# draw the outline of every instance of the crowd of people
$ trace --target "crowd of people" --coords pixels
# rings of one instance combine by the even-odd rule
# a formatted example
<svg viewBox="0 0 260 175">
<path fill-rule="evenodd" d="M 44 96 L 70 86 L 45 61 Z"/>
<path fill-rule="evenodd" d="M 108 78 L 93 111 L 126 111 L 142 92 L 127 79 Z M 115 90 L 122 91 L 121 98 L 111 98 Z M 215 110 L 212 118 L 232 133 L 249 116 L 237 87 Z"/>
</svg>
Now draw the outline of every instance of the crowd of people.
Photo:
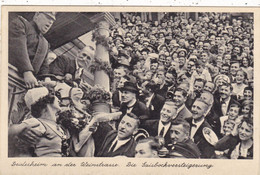
<svg viewBox="0 0 260 175">
<path fill-rule="evenodd" d="M 233 18 L 232 13 L 198 13 L 197 19 L 187 18 L 181 13 L 177 13 L 173 16 L 167 14 L 159 21 L 142 21 L 140 16 L 135 13 L 120 13 L 121 20 L 116 19 L 117 23 L 111 29 L 109 40 L 109 57 L 113 72 L 111 78 L 110 97 L 110 113 L 101 112 L 93 113 L 93 103 L 89 97 L 91 90 L 84 86 L 80 77 L 83 68 L 82 63 L 91 64 L 94 51 L 92 47 L 88 46 L 79 51 L 76 59 L 72 59 L 62 55 L 51 61 L 45 58 L 48 52 L 48 44 L 42 35 L 48 31 L 55 20 L 55 13 L 42 12 L 35 14 L 33 21 L 29 22 L 21 16 L 17 18 L 9 25 L 9 63 L 15 65 L 23 77 L 28 90 L 25 95 L 24 101 L 30 112 L 21 122 L 12 124 L 9 128 L 9 156 L 48 156 L 111 157 L 120 156 L 131 157 L 164 158 L 253 159 L 253 100 L 254 84 L 253 80 L 254 60 L 254 28 L 253 17 L 248 14 Z M 39 44 L 46 45 L 39 51 Z"/>
</svg>

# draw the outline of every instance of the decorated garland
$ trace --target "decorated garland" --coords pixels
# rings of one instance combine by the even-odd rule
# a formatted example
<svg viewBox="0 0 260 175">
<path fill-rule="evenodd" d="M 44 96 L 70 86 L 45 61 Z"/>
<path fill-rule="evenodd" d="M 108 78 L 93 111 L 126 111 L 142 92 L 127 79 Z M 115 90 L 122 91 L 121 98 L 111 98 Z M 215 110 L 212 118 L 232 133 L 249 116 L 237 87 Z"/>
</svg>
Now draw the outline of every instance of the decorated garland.
<svg viewBox="0 0 260 175">
<path fill-rule="evenodd" d="M 110 43 L 109 45 L 110 42 L 109 37 L 104 37 L 106 36 L 100 35 L 101 34 L 97 31 L 99 30 L 94 30 L 92 34 L 92 40 L 93 42 L 96 41 L 96 44 L 100 44 L 106 48 L 108 50 L 110 50 L 110 45 L 109 47 Z"/>
<path fill-rule="evenodd" d="M 91 73 L 95 73 L 95 71 L 99 71 L 102 70 L 106 72 L 111 79 L 113 76 L 113 70 L 108 62 L 105 62 L 98 58 L 95 58 L 91 65 L 90 64 L 90 69 Z"/>
<path fill-rule="evenodd" d="M 111 93 L 105 90 L 104 87 L 103 87 L 99 85 L 95 85 L 90 91 L 87 97 L 90 101 L 92 103 L 100 102 L 105 103 L 109 103 L 111 99 Z"/>
</svg>

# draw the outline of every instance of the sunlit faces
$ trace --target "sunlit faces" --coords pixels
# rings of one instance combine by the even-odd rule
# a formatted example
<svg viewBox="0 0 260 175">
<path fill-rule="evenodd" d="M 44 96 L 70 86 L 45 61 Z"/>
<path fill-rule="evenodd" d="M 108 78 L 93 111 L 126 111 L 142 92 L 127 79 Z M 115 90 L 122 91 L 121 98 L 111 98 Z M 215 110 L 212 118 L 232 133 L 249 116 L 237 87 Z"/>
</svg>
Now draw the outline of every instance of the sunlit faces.
<svg viewBox="0 0 260 175">
<path fill-rule="evenodd" d="M 169 104 L 165 103 L 160 113 L 160 119 L 162 123 L 168 123 L 175 118 L 172 118 L 177 116 L 175 116 L 176 114 L 176 109 L 172 103 Z"/>
<path fill-rule="evenodd" d="M 180 58 L 179 56 L 179 65 L 180 67 L 184 66 L 184 65 L 186 61 L 185 57 L 181 56 Z"/>
<path fill-rule="evenodd" d="M 204 52 L 201 54 L 201 60 L 203 63 L 207 63 L 208 59 L 208 54 Z"/>
<path fill-rule="evenodd" d="M 118 138 L 119 140 L 123 140 L 128 138 L 132 136 L 137 130 L 138 128 L 138 122 L 137 120 L 126 115 L 121 119 L 121 120 L 118 126 Z"/>
<path fill-rule="evenodd" d="M 49 104 L 53 110 L 54 109 L 56 111 L 60 111 L 61 109 L 60 105 L 60 101 L 55 95 L 53 104 Z M 58 116 L 58 115 L 57 114 L 57 116 Z"/>
<path fill-rule="evenodd" d="M 128 103 L 134 100 L 135 98 L 136 100 L 136 94 L 134 92 L 123 90 L 121 94 L 121 99 L 122 97 L 121 101 L 122 99 L 122 103 Z"/>
<path fill-rule="evenodd" d="M 204 92 L 202 93 L 201 94 L 200 99 L 210 105 L 212 105 L 214 101 L 214 99 L 213 95 L 209 92 Z"/>
<path fill-rule="evenodd" d="M 240 48 L 238 47 L 234 47 L 233 52 L 235 55 L 239 55 L 240 53 Z"/>
<path fill-rule="evenodd" d="M 204 90 L 212 93 L 214 90 L 215 86 L 213 82 L 206 82 L 204 88 L 203 87 Z"/>
<path fill-rule="evenodd" d="M 224 123 L 223 128 L 224 134 L 227 135 L 231 133 L 233 131 L 235 123 L 233 120 L 226 120 Z"/>
<path fill-rule="evenodd" d="M 196 72 L 200 75 L 201 75 L 204 69 L 202 65 L 196 65 Z"/>
<path fill-rule="evenodd" d="M 172 59 L 169 55 L 167 58 L 166 56 L 165 62 L 165 66 L 170 66 L 172 61 Z"/>
<path fill-rule="evenodd" d="M 220 69 L 220 73 L 226 75 L 228 75 L 229 70 L 229 66 L 227 65 L 222 65 Z"/>
<path fill-rule="evenodd" d="M 237 72 L 239 69 L 239 63 L 237 62 L 233 63 L 232 62 L 230 69 L 230 74 L 234 76 L 235 76 Z"/>
<path fill-rule="evenodd" d="M 158 67 L 158 63 L 151 63 L 150 68 L 151 71 L 156 71 Z"/>
<path fill-rule="evenodd" d="M 170 136 L 173 143 L 174 144 L 178 142 L 183 142 L 188 139 L 189 136 L 187 132 L 185 132 L 185 129 L 184 129 L 182 124 L 178 124 L 180 125 L 172 125 L 170 128 Z"/>
<path fill-rule="evenodd" d="M 239 111 L 240 108 L 238 107 L 230 107 L 229 112 L 228 110 L 228 115 L 229 119 L 234 120 L 238 117 Z"/>
<path fill-rule="evenodd" d="M 48 15 L 47 15 L 43 13 L 36 13 L 33 18 L 33 20 L 36 24 L 40 32 L 43 34 L 47 33 L 53 24 L 55 20 L 56 19 L 54 19 Z"/>
<path fill-rule="evenodd" d="M 131 45 L 132 43 L 131 38 L 130 37 L 126 37 L 128 38 L 125 38 L 124 42 L 126 43 L 124 44 Z"/>
<path fill-rule="evenodd" d="M 115 69 L 114 72 L 114 76 L 115 78 L 119 78 L 125 75 L 126 75 L 126 73 L 124 69 L 125 68 L 117 68 L 119 69 Z"/>
<path fill-rule="evenodd" d="M 179 107 L 181 106 L 186 102 L 187 98 L 188 97 L 184 96 L 182 91 L 175 91 L 173 99 L 175 103 L 176 106 Z"/>
<path fill-rule="evenodd" d="M 192 70 L 192 68 L 196 69 L 195 64 L 193 61 L 189 61 L 187 65 L 187 70 L 190 71 Z"/>
<path fill-rule="evenodd" d="M 243 70 L 239 70 L 238 72 L 237 70 L 235 81 L 236 79 L 236 83 L 239 84 L 243 83 L 245 79 L 245 72 Z"/>
<path fill-rule="evenodd" d="M 210 50 L 210 43 L 204 43 L 203 48 L 203 49 L 207 51 Z"/>
<path fill-rule="evenodd" d="M 252 138 L 253 136 L 253 126 L 248 124 L 249 123 L 243 122 L 239 128 L 238 131 L 240 140 L 245 141 L 246 141 Z"/>
<path fill-rule="evenodd" d="M 77 58 L 78 63 L 80 67 L 85 68 L 87 69 L 89 66 L 91 62 L 94 57 L 94 48 L 91 47 L 91 46 L 87 46 L 85 47 L 78 53 Z"/>
<path fill-rule="evenodd" d="M 248 67 L 249 65 L 249 60 L 248 59 L 244 57 L 242 60 L 242 63 L 243 67 Z"/>
<path fill-rule="evenodd" d="M 175 81 L 175 77 L 170 73 L 166 73 L 165 78 L 165 84 L 168 86 L 174 85 L 173 84 Z"/>
<path fill-rule="evenodd" d="M 145 74 L 145 79 L 147 80 L 151 80 L 153 76 L 153 72 L 151 71 L 147 71 Z"/>
<path fill-rule="evenodd" d="M 193 103 L 191 110 L 193 119 L 196 121 L 200 121 L 203 117 L 207 110 L 207 106 L 208 107 L 204 102 L 197 100 Z"/>
<path fill-rule="evenodd" d="M 244 99 L 248 100 L 252 100 L 253 96 L 253 92 L 251 90 L 247 89 L 245 89 L 243 93 Z"/>
<path fill-rule="evenodd" d="M 157 76 L 157 78 L 162 80 L 163 82 L 165 78 L 165 74 L 164 71 L 158 71 Z"/>
<path fill-rule="evenodd" d="M 220 85 L 219 91 L 220 97 L 224 100 L 230 97 L 232 92 L 231 89 L 231 87 L 226 85 L 222 85 L 221 87 Z"/>
<path fill-rule="evenodd" d="M 152 149 L 149 143 L 150 142 L 145 142 L 143 143 L 138 143 L 135 149 L 135 158 L 154 158 L 158 157 L 158 155 L 157 151 Z"/>
<path fill-rule="evenodd" d="M 250 108 L 251 110 L 250 105 L 244 105 L 241 110 L 242 114 L 249 114 L 250 112 Z"/>
<path fill-rule="evenodd" d="M 118 85 L 117 83 L 117 88 L 121 88 L 125 85 L 123 84 L 128 80 L 126 78 L 122 77 L 119 79 Z"/>
<path fill-rule="evenodd" d="M 193 87 L 194 89 L 193 88 L 194 92 L 201 92 L 203 88 L 204 84 L 202 81 L 196 81 L 196 79 Z"/>
</svg>

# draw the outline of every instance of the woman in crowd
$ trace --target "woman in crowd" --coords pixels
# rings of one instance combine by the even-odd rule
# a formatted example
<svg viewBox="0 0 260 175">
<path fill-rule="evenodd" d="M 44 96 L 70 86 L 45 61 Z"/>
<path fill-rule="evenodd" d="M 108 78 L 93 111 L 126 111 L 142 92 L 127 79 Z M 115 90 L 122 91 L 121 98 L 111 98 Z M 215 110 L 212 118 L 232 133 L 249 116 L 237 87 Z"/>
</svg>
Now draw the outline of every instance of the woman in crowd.
<svg viewBox="0 0 260 175">
<path fill-rule="evenodd" d="M 235 83 L 232 83 L 233 89 L 233 95 L 236 95 L 238 100 L 244 99 L 243 98 L 243 96 L 244 88 L 248 86 L 244 83 L 245 81 L 246 79 L 247 81 L 247 74 L 241 69 L 237 71 L 235 79 Z"/>
<path fill-rule="evenodd" d="M 233 130 L 232 134 L 226 136 L 219 140 L 215 146 L 215 149 L 220 151 L 224 150 L 229 149 L 229 151 L 227 155 L 228 158 L 235 159 L 252 159 L 253 157 L 253 122 L 252 118 L 244 118 L 241 122 L 236 129 Z M 232 136 L 235 135 L 237 136 Z"/>
<path fill-rule="evenodd" d="M 18 136 L 25 130 L 30 128 L 32 132 L 37 133 L 38 138 L 34 140 L 34 138 L 29 136 L 25 137 L 31 142 L 25 142 L 19 138 L 16 143 L 18 147 L 17 149 L 21 148 L 23 149 L 21 152 L 23 155 L 39 157 L 60 157 L 68 155 L 68 146 L 67 140 L 69 137 L 63 129 L 57 124 L 56 120 L 58 115 L 57 114 L 61 109 L 59 105 L 59 99 L 45 87 L 40 87 L 31 89 L 26 93 L 24 98 L 27 106 L 31 111 L 32 118 L 25 120 L 20 124 L 12 125 L 9 129 L 9 138 L 16 138 L 13 136 Z M 33 128 L 30 126 L 34 126 Z"/>
</svg>

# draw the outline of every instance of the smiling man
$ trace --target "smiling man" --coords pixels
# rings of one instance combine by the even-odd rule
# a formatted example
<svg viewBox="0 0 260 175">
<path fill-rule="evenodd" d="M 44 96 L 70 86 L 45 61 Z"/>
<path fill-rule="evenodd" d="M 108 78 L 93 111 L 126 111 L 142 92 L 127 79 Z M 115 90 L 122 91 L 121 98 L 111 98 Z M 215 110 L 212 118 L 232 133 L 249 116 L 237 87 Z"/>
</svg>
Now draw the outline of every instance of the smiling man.
<svg viewBox="0 0 260 175">
<path fill-rule="evenodd" d="M 209 124 L 205 119 L 206 112 L 208 111 L 209 106 L 206 102 L 201 99 L 198 98 L 194 103 L 191 110 L 192 114 L 192 119 L 188 119 L 187 121 L 189 122 L 191 127 L 190 134 L 190 138 L 192 139 L 199 149 L 201 153 L 201 158 L 214 158 L 215 156 L 214 148 L 205 138 L 203 134 L 203 128 L 205 128 L 206 127 L 211 129 L 211 127 Z"/>
<path fill-rule="evenodd" d="M 83 49 L 79 50 L 76 57 L 75 58 L 66 56 L 64 55 L 58 56 L 50 65 L 50 73 L 55 75 L 57 79 L 61 80 L 65 79 L 66 80 L 76 80 L 80 79 L 81 75 L 82 75 L 84 70 L 88 70 L 89 67 L 91 62 L 94 57 L 94 48 L 91 46 L 85 46 Z"/>
<path fill-rule="evenodd" d="M 140 121 L 138 117 L 132 113 L 127 113 L 121 120 L 118 126 L 118 127 L 117 131 L 113 130 L 109 132 L 104 140 L 99 152 L 96 157 L 110 157 L 121 156 L 134 157 L 135 153 L 136 142 L 133 136 L 137 131 L 140 123 Z"/>
<path fill-rule="evenodd" d="M 177 106 L 177 118 L 188 119 L 186 118 L 191 118 L 192 115 L 188 108 L 186 107 L 185 103 L 187 99 L 187 93 L 184 89 L 180 88 L 177 88 L 174 93 L 173 100 L 174 101 L 176 106 Z"/>
<path fill-rule="evenodd" d="M 166 101 L 163 106 L 160 112 L 160 119 L 158 120 L 149 120 L 145 121 L 143 125 L 140 127 L 142 127 L 147 130 L 151 137 L 152 136 L 158 136 L 163 137 L 165 141 L 165 145 L 167 145 L 171 142 L 170 135 L 170 131 L 171 121 L 175 119 L 176 117 L 176 115 L 177 107 L 176 107 L 174 102 L 170 101 Z"/>
</svg>

